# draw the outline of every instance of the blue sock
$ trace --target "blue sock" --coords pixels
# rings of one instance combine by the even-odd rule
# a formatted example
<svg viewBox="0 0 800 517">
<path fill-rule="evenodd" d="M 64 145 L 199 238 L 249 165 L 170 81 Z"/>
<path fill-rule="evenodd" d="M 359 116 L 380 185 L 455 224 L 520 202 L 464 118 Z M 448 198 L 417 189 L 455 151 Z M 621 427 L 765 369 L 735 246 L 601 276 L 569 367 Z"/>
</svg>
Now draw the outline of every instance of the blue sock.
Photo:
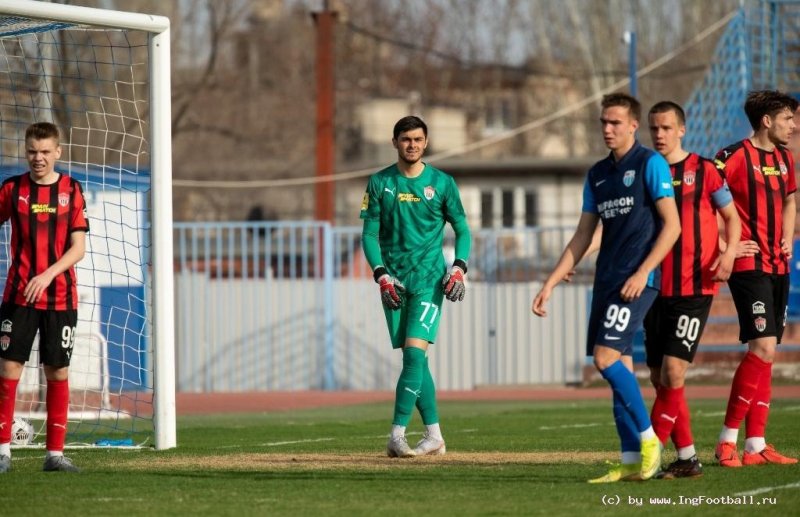
<svg viewBox="0 0 800 517">
<path fill-rule="evenodd" d="M 613 399 L 613 410 L 617 431 L 621 441 L 621 452 L 626 452 L 639 453 L 641 448 L 639 431 L 638 433 L 636 426 L 630 414 L 625 408 L 621 399 L 615 392 Z"/>
<path fill-rule="evenodd" d="M 614 393 L 615 397 L 619 397 L 621 405 L 630 414 L 638 432 L 641 433 L 651 427 L 651 421 L 638 384 L 634 375 L 622 362 L 618 360 L 610 366 L 601 371 L 602 376 L 606 379 L 611 386 Z"/>
</svg>

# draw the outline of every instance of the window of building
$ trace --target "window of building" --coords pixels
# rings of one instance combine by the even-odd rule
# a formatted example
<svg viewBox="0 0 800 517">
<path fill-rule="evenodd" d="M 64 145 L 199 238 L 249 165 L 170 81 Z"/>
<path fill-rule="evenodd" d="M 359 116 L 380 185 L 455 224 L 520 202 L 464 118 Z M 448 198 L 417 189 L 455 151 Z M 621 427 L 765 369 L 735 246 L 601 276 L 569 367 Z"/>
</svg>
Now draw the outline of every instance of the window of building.
<svg viewBox="0 0 800 517">
<path fill-rule="evenodd" d="M 509 228 L 514 226 L 514 194 L 513 190 L 503 190 L 501 198 L 502 200 L 502 227 Z"/>
<path fill-rule="evenodd" d="M 494 217 L 493 212 L 494 205 L 493 200 L 493 191 L 481 191 L 481 228 L 493 228 L 493 221 Z"/>
<path fill-rule="evenodd" d="M 536 193 L 528 190 L 525 194 L 525 225 L 529 227 L 536 226 L 538 225 L 538 210 Z"/>
</svg>

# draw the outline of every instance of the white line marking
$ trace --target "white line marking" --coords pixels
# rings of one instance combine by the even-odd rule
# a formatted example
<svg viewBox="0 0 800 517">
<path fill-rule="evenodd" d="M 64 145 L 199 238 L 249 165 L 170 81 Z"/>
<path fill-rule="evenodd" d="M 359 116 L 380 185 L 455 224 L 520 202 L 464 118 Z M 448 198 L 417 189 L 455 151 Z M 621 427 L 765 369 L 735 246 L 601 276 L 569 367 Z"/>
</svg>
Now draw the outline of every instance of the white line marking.
<svg viewBox="0 0 800 517">
<path fill-rule="evenodd" d="M 748 496 L 771 492 L 776 490 L 792 488 L 800 488 L 800 482 L 796 482 L 790 484 L 772 487 L 765 487 L 749 491 L 734 494 L 734 496 Z"/>
<path fill-rule="evenodd" d="M 703 411 L 697 411 L 694 416 L 711 417 L 716 417 L 723 416 L 727 413 L 724 411 L 707 412 Z"/>
<path fill-rule="evenodd" d="M 286 445 L 304 443 L 311 443 L 329 441 L 333 441 L 336 439 L 331 437 L 324 438 L 313 439 L 299 440 L 290 441 L 274 442 L 270 442 L 266 443 L 258 444 L 258 446 L 264 446 L 269 447 Z"/>
<path fill-rule="evenodd" d="M 614 424 L 589 423 L 587 424 L 569 424 L 557 426 L 541 426 L 537 429 L 542 430 L 553 430 L 557 429 L 578 428 L 584 428 L 601 426 L 612 425 L 616 425 Z"/>
</svg>

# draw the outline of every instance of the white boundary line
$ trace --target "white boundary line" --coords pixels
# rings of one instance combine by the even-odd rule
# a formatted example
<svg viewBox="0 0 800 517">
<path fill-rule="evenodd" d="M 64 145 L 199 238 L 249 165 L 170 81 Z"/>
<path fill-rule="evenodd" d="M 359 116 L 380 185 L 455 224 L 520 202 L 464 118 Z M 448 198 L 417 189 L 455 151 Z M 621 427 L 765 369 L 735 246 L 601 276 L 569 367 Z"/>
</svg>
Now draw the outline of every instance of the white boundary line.
<svg viewBox="0 0 800 517">
<path fill-rule="evenodd" d="M 770 487 L 765 487 L 743 492 L 736 493 L 734 496 L 749 496 L 761 494 L 783 489 L 800 488 L 800 481 L 785 485 Z"/>
</svg>

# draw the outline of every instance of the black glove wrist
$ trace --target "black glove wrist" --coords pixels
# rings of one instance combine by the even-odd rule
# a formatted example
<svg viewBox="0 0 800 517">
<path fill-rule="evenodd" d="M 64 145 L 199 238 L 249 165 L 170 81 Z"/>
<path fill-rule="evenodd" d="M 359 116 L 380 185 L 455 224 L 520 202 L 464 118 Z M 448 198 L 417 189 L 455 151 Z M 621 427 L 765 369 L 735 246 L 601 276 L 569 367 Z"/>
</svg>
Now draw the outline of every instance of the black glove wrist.
<svg viewBox="0 0 800 517">
<path fill-rule="evenodd" d="M 462 271 L 465 275 L 467 272 L 467 264 L 464 260 L 460 259 L 455 259 L 453 263 L 453 267 L 457 267 L 462 270 Z"/>
<path fill-rule="evenodd" d="M 384 275 L 388 274 L 388 272 L 385 267 L 381 266 L 379 266 L 374 269 L 373 274 L 374 281 L 379 284 L 379 278 Z"/>
</svg>

